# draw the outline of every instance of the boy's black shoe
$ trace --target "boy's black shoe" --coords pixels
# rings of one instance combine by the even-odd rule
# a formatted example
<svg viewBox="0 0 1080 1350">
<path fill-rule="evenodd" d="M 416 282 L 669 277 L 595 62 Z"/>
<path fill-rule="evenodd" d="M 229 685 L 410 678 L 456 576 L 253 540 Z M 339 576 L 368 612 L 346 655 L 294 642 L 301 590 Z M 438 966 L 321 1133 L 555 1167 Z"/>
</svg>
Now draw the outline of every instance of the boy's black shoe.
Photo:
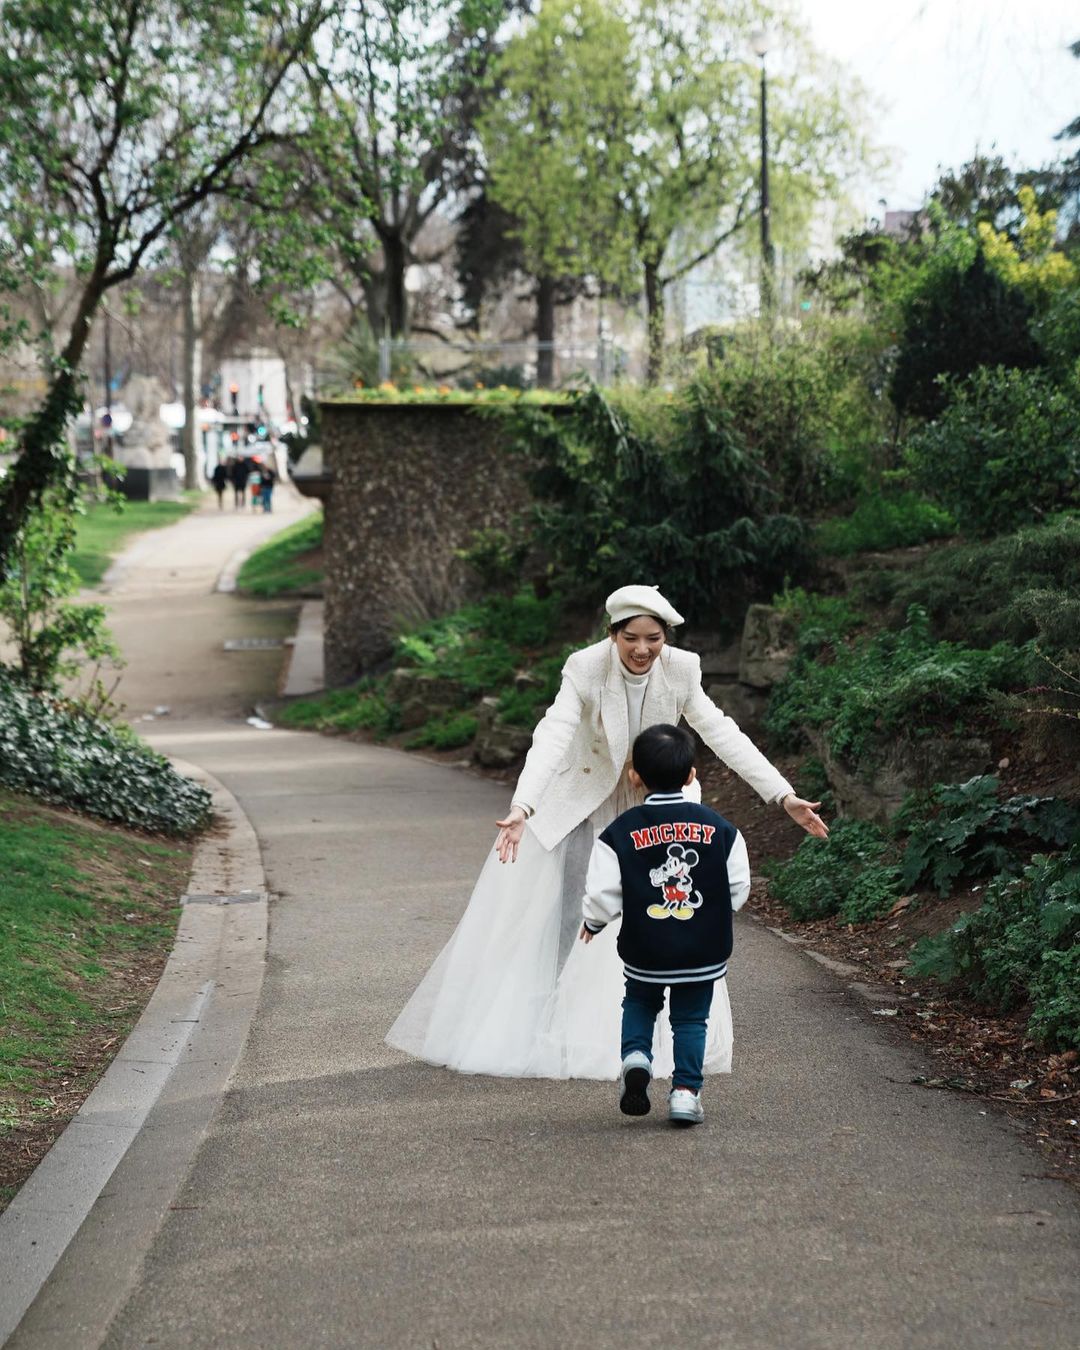
<svg viewBox="0 0 1080 1350">
<path fill-rule="evenodd" d="M 650 1112 L 650 1104 L 648 1090 L 651 1079 L 651 1064 L 648 1058 L 643 1052 L 633 1051 L 624 1059 L 621 1072 L 620 1110 L 625 1114 L 632 1116 L 644 1116 Z"/>
</svg>

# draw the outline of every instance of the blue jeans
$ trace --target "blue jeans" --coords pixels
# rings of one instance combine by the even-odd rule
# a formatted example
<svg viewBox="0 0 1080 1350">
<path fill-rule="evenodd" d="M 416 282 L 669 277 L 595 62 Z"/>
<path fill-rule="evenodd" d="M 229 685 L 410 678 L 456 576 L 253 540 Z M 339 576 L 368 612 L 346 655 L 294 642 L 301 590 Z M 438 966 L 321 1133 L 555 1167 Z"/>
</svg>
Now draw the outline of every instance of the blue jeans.
<svg viewBox="0 0 1080 1350">
<path fill-rule="evenodd" d="M 713 980 L 670 985 L 669 1011 L 674 1043 L 674 1062 L 673 1085 L 699 1091 L 703 1082 L 703 1066 L 709 1013 L 713 995 Z M 633 1051 L 642 1051 L 651 1062 L 655 1021 L 663 1006 L 665 985 L 642 982 L 627 975 L 622 1020 L 622 1055 L 624 1059 Z"/>
</svg>

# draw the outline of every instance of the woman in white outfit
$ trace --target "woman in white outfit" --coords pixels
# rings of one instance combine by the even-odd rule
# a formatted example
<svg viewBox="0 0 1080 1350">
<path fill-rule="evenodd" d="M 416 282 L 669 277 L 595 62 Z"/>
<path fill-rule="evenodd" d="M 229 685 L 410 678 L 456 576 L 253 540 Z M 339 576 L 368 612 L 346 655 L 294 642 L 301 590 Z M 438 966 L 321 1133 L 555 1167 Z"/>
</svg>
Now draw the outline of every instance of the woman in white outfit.
<svg viewBox="0 0 1080 1350">
<path fill-rule="evenodd" d="M 668 630 L 684 620 L 657 590 L 646 586 L 626 586 L 608 596 L 610 636 L 572 655 L 565 664 L 559 693 L 538 726 L 499 836 L 459 925 L 387 1036 L 389 1043 L 417 1057 L 464 1072 L 517 1076 L 615 1078 L 619 1070 L 619 1031 L 623 976 L 612 930 L 588 946 L 577 943 L 586 864 L 596 835 L 617 815 L 640 800 L 626 775 L 633 740 L 644 727 L 686 719 L 716 755 L 767 800 L 780 805 L 808 832 L 824 837 L 828 830 L 816 813 L 820 804 L 799 799 L 786 779 L 703 691 L 699 656 L 667 645 Z M 725 983 L 720 982 L 713 1002 L 705 1071 L 731 1071 L 731 1018 Z M 659 1018 L 653 1075 L 669 1076 L 672 1063 L 668 1019 Z"/>
</svg>

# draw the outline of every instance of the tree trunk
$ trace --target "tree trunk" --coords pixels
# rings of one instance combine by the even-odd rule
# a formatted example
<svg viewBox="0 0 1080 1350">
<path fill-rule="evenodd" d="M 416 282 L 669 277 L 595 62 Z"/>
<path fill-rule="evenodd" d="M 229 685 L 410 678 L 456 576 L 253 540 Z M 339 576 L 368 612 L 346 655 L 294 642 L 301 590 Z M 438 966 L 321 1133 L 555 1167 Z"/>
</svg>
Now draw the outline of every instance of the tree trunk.
<svg viewBox="0 0 1080 1350">
<path fill-rule="evenodd" d="M 49 385 L 42 403 L 23 428 L 13 466 L 0 484 L 0 580 L 6 579 L 11 557 L 22 528 L 48 488 L 67 484 L 73 487 L 72 458 L 67 439 L 68 424 L 81 406 L 78 373 L 94 315 L 105 292 L 104 267 L 98 267 L 90 276 L 80 299 L 65 348 L 54 365 Z"/>
<path fill-rule="evenodd" d="M 554 382 L 555 291 L 555 279 L 550 276 L 541 276 L 537 281 L 536 298 L 537 374 L 537 385 L 542 388 L 550 388 Z"/>
<path fill-rule="evenodd" d="M 385 312 L 388 321 L 390 338 L 403 339 L 408 338 L 409 326 L 409 317 L 408 295 L 405 284 L 405 275 L 408 264 L 407 248 L 403 239 L 398 233 L 387 233 L 381 239 L 384 256 L 383 278 L 385 297 Z"/>
<path fill-rule="evenodd" d="M 279 355 L 282 360 L 285 385 L 286 407 L 286 416 L 295 420 L 299 425 L 300 415 L 300 410 L 295 398 L 295 386 L 292 378 L 291 365 L 288 355 L 282 351 L 279 345 Z"/>
<path fill-rule="evenodd" d="M 662 371 L 665 329 L 665 321 L 663 287 L 659 273 L 659 263 L 645 262 L 644 269 L 648 347 L 646 381 L 651 385 L 658 383 Z"/>
<path fill-rule="evenodd" d="M 361 281 L 364 297 L 364 310 L 373 338 L 377 342 L 386 335 L 385 295 L 381 274 L 369 272 Z"/>
<path fill-rule="evenodd" d="M 199 332 L 199 283 L 198 270 L 184 269 L 182 280 L 182 379 L 185 420 L 181 433 L 181 443 L 185 464 L 184 487 L 189 490 L 198 489 L 201 485 L 198 451 L 196 421 Z"/>
</svg>

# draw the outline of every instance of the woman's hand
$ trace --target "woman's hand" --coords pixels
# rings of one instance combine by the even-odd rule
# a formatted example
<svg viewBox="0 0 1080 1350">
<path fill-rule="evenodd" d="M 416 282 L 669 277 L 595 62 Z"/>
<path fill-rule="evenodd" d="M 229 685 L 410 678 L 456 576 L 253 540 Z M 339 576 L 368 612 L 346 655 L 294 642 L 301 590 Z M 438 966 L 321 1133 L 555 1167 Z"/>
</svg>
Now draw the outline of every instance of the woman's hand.
<svg viewBox="0 0 1080 1350">
<path fill-rule="evenodd" d="M 516 861 L 519 845 L 524 832 L 527 815 L 521 807 L 513 806 L 505 819 L 495 822 L 500 827 L 494 848 L 503 863 Z"/>
<path fill-rule="evenodd" d="M 799 798 L 792 792 L 783 797 L 782 805 L 791 818 L 811 835 L 822 838 L 827 838 L 829 834 L 828 826 L 816 813 L 822 802 L 813 803 Z"/>
</svg>

